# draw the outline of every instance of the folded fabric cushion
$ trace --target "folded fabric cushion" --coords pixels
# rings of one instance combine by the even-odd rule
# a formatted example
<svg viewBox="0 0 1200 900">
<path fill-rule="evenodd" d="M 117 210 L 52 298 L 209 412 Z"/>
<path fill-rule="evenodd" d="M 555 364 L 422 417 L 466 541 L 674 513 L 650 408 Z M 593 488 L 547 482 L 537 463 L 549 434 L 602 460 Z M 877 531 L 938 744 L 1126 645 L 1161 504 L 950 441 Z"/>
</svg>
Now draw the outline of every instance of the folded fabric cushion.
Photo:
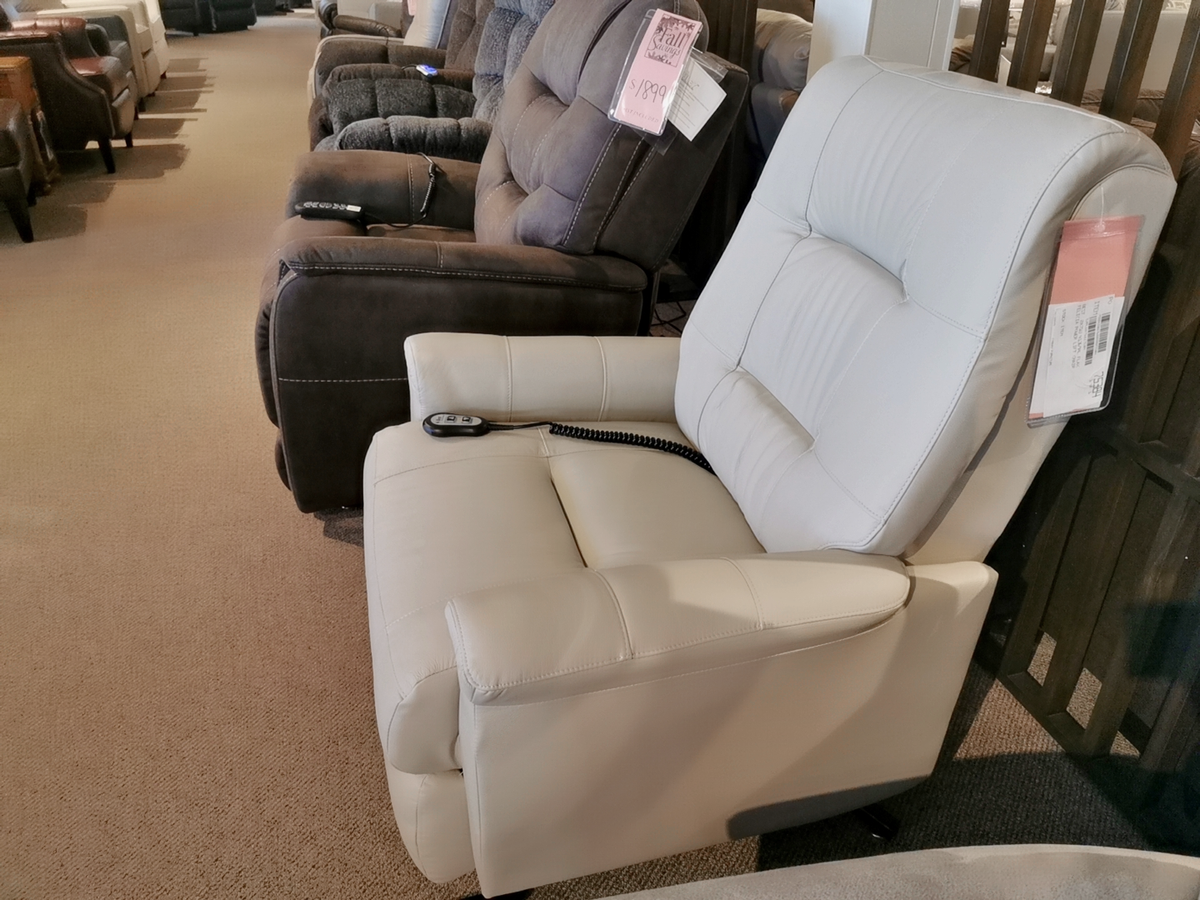
<svg viewBox="0 0 1200 900">
<path fill-rule="evenodd" d="M 365 119 L 351 123 L 334 135 L 324 139 L 317 145 L 316 150 L 382 150 L 406 153 L 423 153 L 430 156 L 476 162 L 482 158 L 491 133 L 491 125 L 475 118 L 428 118 L 417 116 L 393 116 L 385 118 Z"/>
<path fill-rule="evenodd" d="M 449 86 L 413 80 L 392 78 L 378 79 L 361 78 L 342 81 L 327 85 L 324 93 L 326 108 L 334 136 L 351 123 L 361 120 L 396 116 L 458 119 L 471 116 L 475 108 L 475 97 L 469 92 Z"/>
</svg>

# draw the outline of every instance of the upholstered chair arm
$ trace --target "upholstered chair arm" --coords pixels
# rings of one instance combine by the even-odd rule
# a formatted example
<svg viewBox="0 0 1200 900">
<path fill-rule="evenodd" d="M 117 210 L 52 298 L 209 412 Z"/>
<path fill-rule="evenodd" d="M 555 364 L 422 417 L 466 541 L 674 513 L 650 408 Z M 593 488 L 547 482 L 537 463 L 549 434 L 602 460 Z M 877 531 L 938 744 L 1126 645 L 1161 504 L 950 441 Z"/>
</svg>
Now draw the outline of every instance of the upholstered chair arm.
<svg viewBox="0 0 1200 900">
<path fill-rule="evenodd" d="M 269 268 L 258 326 L 257 345 L 264 398 L 269 415 L 279 425 L 287 455 L 283 462 L 297 504 L 304 512 L 361 502 L 362 462 L 373 435 L 385 426 L 409 420 L 409 394 L 403 348 L 406 337 L 432 330 L 526 334 L 552 329 L 571 334 L 628 334 L 639 320 L 646 275 L 636 265 L 614 257 L 577 257 L 538 247 L 480 245 L 462 241 L 463 232 L 421 227 L 413 229 L 427 240 L 395 240 L 363 235 L 356 225 L 295 218 L 285 222 L 277 236 L 280 248 Z"/>
<path fill-rule="evenodd" d="M 681 676 L 719 666 L 736 665 L 848 638 L 881 624 L 903 607 L 912 588 L 904 566 L 895 559 L 840 551 L 678 561 L 605 570 L 588 569 L 546 579 L 493 588 L 453 599 L 446 610 L 465 700 L 476 705 L 534 703 Z"/>
<path fill-rule="evenodd" d="M 127 10 L 121 10 L 129 18 L 128 22 L 118 14 L 118 8 L 114 8 L 111 12 L 100 15 L 90 13 L 85 16 L 90 25 L 99 26 L 105 33 L 109 42 L 116 41 L 125 41 L 132 49 L 136 45 L 130 32 L 132 25 L 132 18 Z M 112 55 L 106 52 L 99 55 Z"/>
<path fill-rule="evenodd" d="M 86 28 L 86 32 L 88 40 L 96 55 L 101 56 L 113 56 L 112 47 L 107 33 L 105 29 L 99 25 L 89 23 Z"/>
<path fill-rule="evenodd" d="M 403 36 L 401 30 L 381 22 L 369 18 L 339 14 L 334 16 L 332 23 L 336 33 L 341 33 L 355 35 L 357 34 L 390 38 L 399 38 Z"/>
<path fill-rule="evenodd" d="M 429 195 L 429 164 L 422 156 L 380 151 L 331 151 L 307 154 L 299 159 L 289 193 L 285 214 L 294 216 L 296 205 L 307 201 L 343 203 L 361 206 L 370 216 L 368 222 L 429 225 L 470 230 L 474 225 L 475 183 L 479 166 L 474 163 L 442 159 L 436 161 L 440 171 L 435 174 L 433 192 Z M 420 211 L 428 194 L 430 202 L 422 219 Z"/>
<path fill-rule="evenodd" d="M 409 46 L 394 38 L 361 35 L 333 35 L 321 41 L 318 46 L 313 71 L 315 91 L 319 92 L 330 72 L 341 65 L 360 63 L 407 65 L 424 64 L 441 68 L 445 63 L 446 55 L 444 50 Z"/>
<path fill-rule="evenodd" d="M 534 336 L 514 337 L 481 334 L 425 333 L 409 337 L 405 343 L 412 417 L 417 420 L 439 411 L 469 412 L 499 422 L 543 420 L 576 421 L 674 421 L 674 391 L 679 349 L 678 339 L 641 337 Z"/>
</svg>

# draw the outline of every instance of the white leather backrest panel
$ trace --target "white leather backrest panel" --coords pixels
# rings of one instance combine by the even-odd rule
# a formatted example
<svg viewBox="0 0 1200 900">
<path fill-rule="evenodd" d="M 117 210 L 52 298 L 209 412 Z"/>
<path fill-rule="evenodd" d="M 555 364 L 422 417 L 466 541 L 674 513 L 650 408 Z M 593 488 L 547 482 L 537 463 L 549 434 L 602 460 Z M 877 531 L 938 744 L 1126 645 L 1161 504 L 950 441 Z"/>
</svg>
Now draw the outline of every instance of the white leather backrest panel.
<svg viewBox="0 0 1200 900">
<path fill-rule="evenodd" d="M 768 551 L 840 548 L 899 555 L 921 535 L 988 437 L 1025 363 L 1060 228 L 1097 184 L 1113 172 L 1131 167 L 1159 187 L 1127 201 L 1159 223 L 1175 184 L 1163 156 L 1146 137 L 1113 121 L 968 77 L 849 57 L 825 66 L 802 94 L 766 166 L 752 201 L 684 331 L 676 393 L 676 416 L 683 431 L 705 453 Z M 1126 191 L 1134 182 L 1115 179 L 1107 193 Z"/>
</svg>

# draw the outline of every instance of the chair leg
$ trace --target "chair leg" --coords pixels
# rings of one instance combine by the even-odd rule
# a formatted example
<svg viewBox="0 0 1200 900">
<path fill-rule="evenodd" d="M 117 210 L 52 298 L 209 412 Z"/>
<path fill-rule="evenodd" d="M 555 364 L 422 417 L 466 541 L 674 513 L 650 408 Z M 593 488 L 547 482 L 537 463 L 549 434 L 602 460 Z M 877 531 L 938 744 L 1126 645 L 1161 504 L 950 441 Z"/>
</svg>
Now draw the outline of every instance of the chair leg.
<svg viewBox="0 0 1200 900">
<path fill-rule="evenodd" d="M 5 204 L 11 216 L 23 243 L 31 243 L 34 239 L 28 208 L 24 198 L 19 195 L 5 195 Z"/>
<path fill-rule="evenodd" d="M 131 131 L 130 133 L 126 134 L 124 138 L 125 144 L 127 148 L 133 148 L 133 136 Z"/>
<path fill-rule="evenodd" d="M 895 838 L 900 828 L 900 823 L 898 819 L 878 804 L 872 804 L 854 811 L 859 820 L 865 825 L 872 836 L 881 841 L 889 842 Z"/>
<path fill-rule="evenodd" d="M 27 207 L 36 207 L 38 191 L 36 186 L 31 184 L 26 196 Z"/>
<path fill-rule="evenodd" d="M 111 141 L 109 138 L 101 138 L 98 141 L 101 154 L 105 164 L 106 169 L 109 174 L 113 174 L 116 170 Z"/>
</svg>

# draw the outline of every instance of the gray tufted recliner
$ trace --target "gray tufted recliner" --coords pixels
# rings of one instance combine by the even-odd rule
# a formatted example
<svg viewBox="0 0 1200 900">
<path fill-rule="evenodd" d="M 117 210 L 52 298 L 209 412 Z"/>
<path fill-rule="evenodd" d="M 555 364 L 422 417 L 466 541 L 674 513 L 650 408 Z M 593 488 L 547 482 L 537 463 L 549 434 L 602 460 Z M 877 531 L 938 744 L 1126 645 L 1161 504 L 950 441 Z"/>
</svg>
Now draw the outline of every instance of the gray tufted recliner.
<svg viewBox="0 0 1200 900">
<path fill-rule="evenodd" d="M 332 73 L 341 67 L 353 67 L 354 71 L 345 73 L 340 77 L 402 77 L 420 81 L 425 79 L 414 67 L 418 65 L 432 66 L 439 70 L 435 83 L 456 87 L 466 91 L 471 89 L 475 62 L 486 21 L 494 5 L 494 0 L 456 0 L 445 49 L 415 45 L 403 40 L 376 36 L 332 35 L 319 43 L 311 75 L 312 101 L 309 114 L 310 147 L 332 133 L 322 92 Z"/>
<path fill-rule="evenodd" d="M 505 84 L 513 77 L 527 48 L 554 0 L 499 0 L 488 16 L 480 36 L 470 91 L 448 84 L 411 78 L 411 69 L 395 66 L 341 66 L 330 73 L 323 86 L 321 99 L 326 110 L 329 133 L 315 144 L 314 149 L 373 149 L 415 153 L 419 152 L 478 162 L 482 157 L 491 128 L 503 100 Z"/>
<path fill-rule="evenodd" d="M 667 146 L 655 149 L 635 130 L 608 120 L 607 110 L 627 54 L 647 10 L 676 5 L 676 0 L 560 0 L 541 25 L 507 91 L 481 164 L 441 160 L 430 195 L 427 162 L 419 156 L 375 151 L 334 151 L 302 157 L 287 208 L 310 200 L 357 204 L 382 221 L 417 224 L 401 229 L 370 228 L 357 222 L 291 218 L 280 227 L 264 282 L 258 332 L 259 373 L 268 413 L 280 429 L 278 464 L 301 509 L 308 511 L 361 502 L 361 464 L 372 435 L 384 425 L 407 420 L 409 413 L 403 338 L 419 332 L 489 330 L 517 334 L 633 334 L 648 321 L 647 274 L 661 266 L 672 249 L 726 140 L 746 90 L 746 73 L 731 68 L 722 83 L 727 97 L 693 142 L 676 133 Z M 677 0 L 683 14 L 703 18 L 696 0 Z"/>
</svg>

